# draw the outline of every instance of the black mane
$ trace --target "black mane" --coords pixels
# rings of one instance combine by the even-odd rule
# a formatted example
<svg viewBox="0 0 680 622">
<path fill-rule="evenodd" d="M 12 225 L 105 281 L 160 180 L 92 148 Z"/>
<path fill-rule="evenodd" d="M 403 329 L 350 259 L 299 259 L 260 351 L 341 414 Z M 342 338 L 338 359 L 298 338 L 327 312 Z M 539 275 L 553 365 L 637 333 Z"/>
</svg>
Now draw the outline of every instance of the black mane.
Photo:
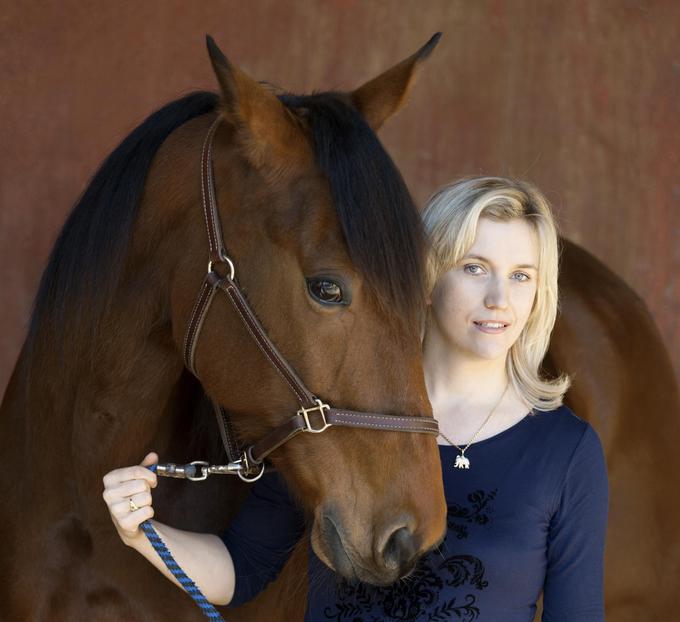
<svg viewBox="0 0 680 622">
<path fill-rule="evenodd" d="M 317 163 L 328 179 L 335 206 L 341 223 L 351 259 L 378 297 L 384 309 L 401 318 L 413 320 L 419 317 L 424 303 L 423 285 L 425 236 L 420 217 L 401 175 L 375 134 L 358 111 L 343 101 L 342 96 L 334 93 L 322 93 L 306 96 L 280 95 L 279 99 L 291 109 L 302 109 L 311 126 Z"/>
<path fill-rule="evenodd" d="M 152 159 L 163 142 L 171 132 L 192 118 L 215 110 L 219 100 L 216 94 L 208 92 L 195 92 L 168 104 L 152 114 L 129 134 L 124 140 L 105 160 L 76 204 L 66 222 L 54 246 L 41 280 L 29 325 L 27 343 L 30 350 L 35 346 L 37 337 L 43 326 L 48 326 L 57 346 L 63 346 L 69 326 L 78 326 L 87 334 L 94 335 L 96 319 L 108 304 L 119 282 L 145 183 Z"/>
</svg>

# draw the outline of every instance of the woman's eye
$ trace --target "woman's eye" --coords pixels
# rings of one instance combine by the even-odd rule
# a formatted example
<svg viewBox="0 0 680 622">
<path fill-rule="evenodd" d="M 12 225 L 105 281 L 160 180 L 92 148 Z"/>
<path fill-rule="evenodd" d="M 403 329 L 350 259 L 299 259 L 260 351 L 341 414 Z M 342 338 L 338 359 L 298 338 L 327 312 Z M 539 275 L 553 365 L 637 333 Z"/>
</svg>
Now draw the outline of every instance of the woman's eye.
<svg viewBox="0 0 680 622">
<path fill-rule="evenodd" d="M 476 264 L 469 264 L 464 266 L 464 271 L 468 272 L 470 274 L 480 274 L 482 271 L 482 267 Z"/>
<path fill-rule="evenodd" d="M 524 273 L 518 272 L 519 273 L 514 273 L 515 280 L 517 280 L 521 282 L 524 282 L 530 280 L 530 278 L 528 275 Z"/>
<path fill-rule="evenodd" d="M 326 279 L 310 279 L 307 281 L 309 294 L 318 301 L 324 304 L 348 304 L 344 298 L 342 288 L 336 282 Z"/>
</svg>

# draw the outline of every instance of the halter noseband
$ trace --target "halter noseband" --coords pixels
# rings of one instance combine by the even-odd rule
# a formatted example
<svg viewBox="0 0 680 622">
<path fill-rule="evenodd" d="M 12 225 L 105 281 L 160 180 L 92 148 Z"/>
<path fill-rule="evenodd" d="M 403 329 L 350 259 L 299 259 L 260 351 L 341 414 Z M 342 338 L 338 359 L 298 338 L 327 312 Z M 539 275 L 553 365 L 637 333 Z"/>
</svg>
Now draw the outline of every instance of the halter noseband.
<svg viewBox="0 0 680 622">
<path fill-rule="evenodd" d="M 242 451 L 237 444 L 228 415 L 220 405 L 213 401 L 222 439 L 230 464 L 210 466 L 207 462 L 197 461 L 188 465 L 158 464 L 157 474 L 194 480 L 204 479 L 210 474 L 237 474 L 245 481 L 256 481 L 264 472 L 264 460 L 269 454 L 299 433 L 318 434 L 333 426 L 431 434 L 439 435 L 438 421 L 430 417 L 416 416 L 403 416 L 363 412 L 334 408 L 318 399 L 305 385 L 291 366 L 279 352 L 256 317 L 236 282 L 234 262 L 229 258 L 223 240 L 216 199 L 213 171 L 212 150 L 213 137 L 220 122 L 219 115 L 209 129 L 203 145 L 201 163 L 201 179 L 202 201 L 209 242 L 209 256 L 208 271 L 193 309 L 184 342 L 183 354 L 186 367 L 198 378 L 195 366 L 195 352 L 202 327 L 215 294 L 219 289 L 224 293 L 262 353 L 297 398 L 300 408 L 294 416 Z M 221 276 L 213 268 L 218 265 L 223 266 L 226 276 Z"/>
</svg>

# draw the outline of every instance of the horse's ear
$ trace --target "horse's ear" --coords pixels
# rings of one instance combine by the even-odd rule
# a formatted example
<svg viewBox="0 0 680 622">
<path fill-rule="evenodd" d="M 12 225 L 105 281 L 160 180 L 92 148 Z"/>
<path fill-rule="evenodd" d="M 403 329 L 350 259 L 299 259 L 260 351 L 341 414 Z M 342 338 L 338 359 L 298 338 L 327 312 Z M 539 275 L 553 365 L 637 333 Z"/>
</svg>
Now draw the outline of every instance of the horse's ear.
<svg viewBox="0 0 680 622">
<path fill-rule="evenodd" d="M 429 56 L 441 37 L 441 33 L 436 33 L 428 42 L 415 53 L 385 72 L 361 86 L 350 94 L 352 101 L 374 131 L 378 130 L 386 120 L 398 111 L 405 101 L 421 63 Z"/>
<path fill-rule="evenodd" d="M 293 124 L 283 105 L 273 93 L 265 88 L 230 62 L 208 34 L 206 42 L 211 62 L 222 91 L 223 115 L 238 128 L 245 130 L 248 152 L 254 163 L 258 166 L 274 159 L 284 162 L 291 157 L 291 144 L 300 140 L 300 133 Z"/>
</svg>

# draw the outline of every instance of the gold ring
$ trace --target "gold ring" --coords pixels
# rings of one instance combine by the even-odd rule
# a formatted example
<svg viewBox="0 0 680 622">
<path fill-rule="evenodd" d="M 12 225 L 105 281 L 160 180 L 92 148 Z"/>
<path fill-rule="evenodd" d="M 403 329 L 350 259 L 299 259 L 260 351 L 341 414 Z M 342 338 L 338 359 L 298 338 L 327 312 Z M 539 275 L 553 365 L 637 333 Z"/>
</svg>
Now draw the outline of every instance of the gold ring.
<svg viewBox="0 0 680 622">
<path fill-rule="evenodd" d="M 129 498 L 129 504 L 130 512 L 134 512 L 140 509 L 135 503 L 132 498 Z"/>
</svg>

